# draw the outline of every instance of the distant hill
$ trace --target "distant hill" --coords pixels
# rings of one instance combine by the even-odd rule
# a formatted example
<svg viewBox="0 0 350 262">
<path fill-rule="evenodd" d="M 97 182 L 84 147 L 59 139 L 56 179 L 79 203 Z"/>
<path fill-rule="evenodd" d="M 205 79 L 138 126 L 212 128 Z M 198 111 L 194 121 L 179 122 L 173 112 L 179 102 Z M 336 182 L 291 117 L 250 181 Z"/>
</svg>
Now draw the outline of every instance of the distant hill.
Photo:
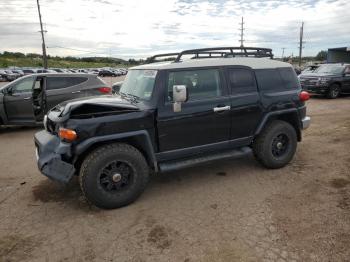
<svg viewBox="0 0 350 262">
<path fill-rule="evenodd" d="M 83 58 L 69 56 L 67 57 L 52 56 L 48 56 L 48 63 L 49 67 L 54 68 L 89 68 L 112 67 L 127 67 L 139 64 L 145 62 L 142 60 L 133 60 L 135 59 L 124 60 L 119 58 L 107 57 L 81 57 Z M 36 54 L 31 53 L 25 54 L 18 52 L 6 52 L 0 53 L 0 68 L 13 67 L 43 67 L 42 55 Z"/>
</svg>

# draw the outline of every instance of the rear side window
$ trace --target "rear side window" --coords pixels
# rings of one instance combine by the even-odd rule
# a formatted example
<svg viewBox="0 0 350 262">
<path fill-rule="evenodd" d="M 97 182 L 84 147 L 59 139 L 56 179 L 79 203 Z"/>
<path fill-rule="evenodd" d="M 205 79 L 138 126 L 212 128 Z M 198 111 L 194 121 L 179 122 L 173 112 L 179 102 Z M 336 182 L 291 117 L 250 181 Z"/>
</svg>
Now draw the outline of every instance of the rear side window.
<svg viewBox="0 0 350 262">
<path fill-rule="evenodd" d="M 260 69 L 255 71 L 255 74 L 257 79 L 258 85 L 260 90 L 274 90 L 283 88 L 283 82 L 279 72 L 275 69 Z"/>
<path fill-rule="evenodd" d="M 291 68 L 278 68 L 276 69 L 268 69 L 256 70 L 256 72 L 255 72 L 259 88 L 259 89 L 264 90 L 276 90 L 280 89 L 284 90 L 289 89 L 298 89 L 300 86 L 295 73 L 293 69 Z"/>
<path fill-rule="evenodd" d="M 297 79 L 297 77 L 295 71 L 291 68 L 277 68 L 278 72 L 279 72 L 284 83 L 284 87 L 287 89 L 295 89 L 299 88 L 299 82 Z"/>
<path fill-rule="evenodd" d="M 88 80 L 88 78 L 84 77 L 49 77 L 48 76 L 47 81 L 46 89 L 49 90 L 59 89 L 66 88 L 76 85 L 80 84 Z"/>
<path fill-rule="evenodd" d="M 229 78 L 229 83 L 232 94 L 243 93 L 253 92 L 256 91 L 256 84 L 255 79 L 253 74 L 254 73 L 249 70 L 245 69 L 230 69 L 228 70 Z"/>
</svg>

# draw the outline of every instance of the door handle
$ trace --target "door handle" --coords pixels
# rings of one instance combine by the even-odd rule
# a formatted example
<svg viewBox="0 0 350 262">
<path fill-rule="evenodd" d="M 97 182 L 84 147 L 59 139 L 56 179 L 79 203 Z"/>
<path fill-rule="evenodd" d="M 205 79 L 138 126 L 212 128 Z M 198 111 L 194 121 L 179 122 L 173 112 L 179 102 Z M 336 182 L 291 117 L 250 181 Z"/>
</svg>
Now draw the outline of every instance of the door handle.
<svg viewBox="0 0 350 262">
<path fill-rule="evenodd" d="M 75 91 L 71 92 L 73 94 L 82 92 L 80 90 L 79 91 Z"/>
<path fill-rule="evenodd" d="M 23 98 L 23 100 L 30 100 L 32 98 L 30 97 L 27 97 Z"/>
<path fill-rule="evenodd" d="M 213 110 L 215 112 L 227 111 L 231 109 L 231 107 L 229 106 L 224 106 L 220 107 L 214 107 Z"/>
</svg>

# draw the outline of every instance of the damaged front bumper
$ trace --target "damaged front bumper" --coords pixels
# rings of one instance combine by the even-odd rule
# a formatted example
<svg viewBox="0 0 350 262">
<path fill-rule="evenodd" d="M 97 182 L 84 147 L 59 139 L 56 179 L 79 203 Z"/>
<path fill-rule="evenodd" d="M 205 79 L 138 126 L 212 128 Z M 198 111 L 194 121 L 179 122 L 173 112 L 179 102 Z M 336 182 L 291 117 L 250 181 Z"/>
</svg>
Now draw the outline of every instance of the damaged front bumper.
<svg viewBox="0 0 350 262">
<path fill-rule="evenodd" d="M 71 144 L 63 142 L 56 136 L 51 134 L 45 130 L 43 130 L 35 134 L 34 138 L 35 142 L 38 167 L 41 173 L 46 176 L 53 180 L 64 183 L 68 183 L 74 174 L 75 170 L 74 166 L 66 161 L 64 160 L 71 156 Z"/>
</svg>

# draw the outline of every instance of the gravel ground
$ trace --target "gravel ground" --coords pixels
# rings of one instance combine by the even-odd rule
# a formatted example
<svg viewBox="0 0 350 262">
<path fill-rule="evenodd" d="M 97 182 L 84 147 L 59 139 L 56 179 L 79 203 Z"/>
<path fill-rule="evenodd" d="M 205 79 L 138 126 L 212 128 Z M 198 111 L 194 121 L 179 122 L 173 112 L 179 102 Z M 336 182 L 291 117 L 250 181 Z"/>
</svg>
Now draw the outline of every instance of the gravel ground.
<svg viewBox="0 0 350 262">
<path fill-rule="evenodd" d="M 312 125 L 304 134 L 303 141 L 299 146 L 293 162 L 283 169 L 275 170 L 264 169 L 251 157 L 221 161 L 199 167 L 153 176 L 144 194 L 133 204 L 124 208 L 108 211 L 89 206 L 83 199 L 76 178 L 65 188 L 41 176 L 36 167 L 33 140 L 33 134 L 39 130 L 34 128 L 0 128 L 0 152 L 0 261 L 221 261 L 350 261 L 350 97 L 343 97 L 336 100 L 314 98 L 308 102 L 309 113 L 312 117 Z"/>
</svg>

